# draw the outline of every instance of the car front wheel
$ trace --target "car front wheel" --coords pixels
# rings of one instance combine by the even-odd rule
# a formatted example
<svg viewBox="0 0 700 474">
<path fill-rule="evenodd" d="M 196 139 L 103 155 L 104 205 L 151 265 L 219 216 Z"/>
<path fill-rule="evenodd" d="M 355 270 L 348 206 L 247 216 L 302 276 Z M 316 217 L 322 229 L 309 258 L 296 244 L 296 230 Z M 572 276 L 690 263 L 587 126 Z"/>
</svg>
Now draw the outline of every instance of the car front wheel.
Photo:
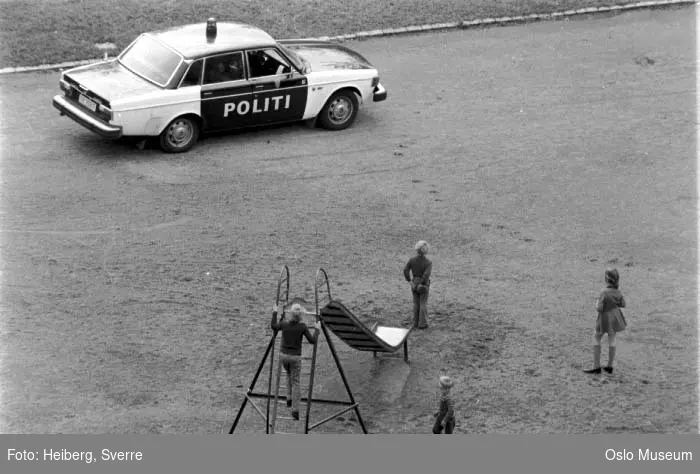
<svg viewBox="0 0 700 474">
<path fill-rule="evenodd" d="M 327 129 L 334 130 L 341 130 L 348 127 L 353 123 L 358 111 L 358 99 L 352 91 L 348 90 L 342 90 L 332 95 L 322 110 L 319 119 L 321 126 Z"/>
<path fill-rule="evenodd" d="M 172 153 L 178 153 L 185 152 L 192 148 L 197 141 L 199 136 L 199 126 L 195 119 L 191 117 L 182 116 L 175 119 L 164 129 L 160 136 L 160 143 L 161 147 L 165 152 Z"/>
</svg>

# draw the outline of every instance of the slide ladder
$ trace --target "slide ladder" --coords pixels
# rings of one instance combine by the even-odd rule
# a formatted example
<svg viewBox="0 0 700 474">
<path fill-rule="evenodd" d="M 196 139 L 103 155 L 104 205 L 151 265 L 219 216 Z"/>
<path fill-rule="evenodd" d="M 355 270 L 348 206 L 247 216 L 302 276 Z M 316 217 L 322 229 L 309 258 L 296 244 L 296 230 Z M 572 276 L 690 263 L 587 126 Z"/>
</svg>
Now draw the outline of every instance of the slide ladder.
<svg viewBox="0 0 700 474">
<path fill-rule="evenodd" d="M 308 410 L 304 410 L 304 417 L 300 417 L 296 419 L 289 415 L 280 415 L 279 412 L 280 405 L 283 401 L 287 406 L 287 410 L 291 410 L 290 406 L 291 400 L 286 396 L 280 397 L 280 391 L 288 391 L 288 385 L 281 384 L 284 370 L 282 360 L 278 356 L 275 383 L 275 391 L 274 396 L 271 396 L 267 399 L 273 399 L 271 420 L 270 423 L 270 433 L 279 434 L 308 433 L 309 415 Z M 300 388 L 308 387 L 310 393 L 316 365 L 317 342 L 312 345 L 305 341 L 304 346 L 312 346 L 313 355 L 309 356 L 303 355 L 305 351 L 302 351 L 300 377 Z M 283 431 L 278 431 L 278 425 L 281 421 L 284 425 Z M 302 402 L 307 408 L 311 404 Z M 312 399 L 310 395 L 305 400 Z"/>
<path fill-rule="evenodd" d="M 315 313 L 306 312 L 307 315 L 314 315 L 321 328 L 315 344 L 309 344 L 305 341 L 303 346 L 305 350 L 302 354 L 302 370 L 300 387 L 308 389 L 305 397 L 303 393 L 300 402 L 305 408 L 304 413 L 300 413 L 300 421 L 290 416 L 282 416 L 278 413 L 280 403 L 286 403 L 287 396 L 279 392 L 288 388 L 281 383 L 283 369 L 279 356 L 275 357 L 275 343 L 279 331 L 274 331 L 261 361 L 239 409 L 229 434 L 234 433 L 248 404 L 265 420 L 265 433 L 306 433 L 350 411 L 354 411 L 363 433 L 368 433 L 356 402 L 330 335 L 324 324 L 319 311 L 319 294 L 325 288 L 327 296 L 330 300 L 330 289 L 326 273 L 323 269 L 318 269 L 314 286 L 315 304 Z M 318 349 L 322 333 L 328 346 L 347 393 L 349 400 L 341 400 L 313 398 L 317 361 Z M 289 303 L 290 274 L 286 264 L 280 274 L 277 287 L 277 305 L 287 307 Z M 344 407 L 337 412 L 317 422 L 310 424 L 311 404 L 331 405 Z M 268 359 L 270 360 L 268 381 L 266 393 L 255 392 L 255 387 Z M 255 399 L 266 398 L 266 407 L 265 412 L 255 403 Z M 283 432 L 278 430 L 278 425 L 284 424 Z M 311 356 L 307 354 L 311 345 Z M 308 376 L 308 383 L 303 379 Z M 308 372 L 303 371 L 308 367 Z"/>
</svg>

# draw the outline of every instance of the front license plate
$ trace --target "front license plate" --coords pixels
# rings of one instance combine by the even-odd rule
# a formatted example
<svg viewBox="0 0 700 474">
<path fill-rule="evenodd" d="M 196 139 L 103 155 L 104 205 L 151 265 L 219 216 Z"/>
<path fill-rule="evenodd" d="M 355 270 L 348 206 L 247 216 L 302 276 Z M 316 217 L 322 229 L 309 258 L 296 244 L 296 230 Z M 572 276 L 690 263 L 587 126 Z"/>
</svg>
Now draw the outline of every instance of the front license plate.
<svg viewBox="0 0 700 474">
<path fill-rule="evenodd" d="M 96 102 L 93 101 L 81 94 L 78 98 L 79 103 L 91 111 L 95 113 L 97 106 Z"/>
</svg>

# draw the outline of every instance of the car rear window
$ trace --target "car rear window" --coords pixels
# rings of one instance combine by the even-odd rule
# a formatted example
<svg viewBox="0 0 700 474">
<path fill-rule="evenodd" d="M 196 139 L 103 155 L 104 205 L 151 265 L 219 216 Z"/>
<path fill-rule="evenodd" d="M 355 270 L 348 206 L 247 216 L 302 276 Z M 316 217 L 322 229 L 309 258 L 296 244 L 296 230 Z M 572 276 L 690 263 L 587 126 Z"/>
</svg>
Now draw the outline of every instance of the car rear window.
<svg viewBox="0 0 700 474">
<path fill-rule="evenodd" d="M 167 83 L 182 60 L 181 56 L 172 50 L 166 47 L 148 35 L 145 35 L 138 38 L 119 58 L 120 63 L 133 72 L 163 87 Z"/>
</svg>

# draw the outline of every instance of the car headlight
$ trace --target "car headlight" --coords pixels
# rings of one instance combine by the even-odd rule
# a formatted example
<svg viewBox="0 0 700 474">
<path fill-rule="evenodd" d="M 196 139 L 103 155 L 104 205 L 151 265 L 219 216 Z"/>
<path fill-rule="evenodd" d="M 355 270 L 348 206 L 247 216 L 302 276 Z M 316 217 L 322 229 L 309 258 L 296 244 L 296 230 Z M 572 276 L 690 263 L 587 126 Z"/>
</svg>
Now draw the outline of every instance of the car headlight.
<svg viewBox="0 0 700 474">
<path fill-rule="evenodd" d="M 59 83 L 61 90 L 62 90 L 67 94 L 69 94 L 71 91 L 71 86 L 65 80 L 61 79 Z"/>
<path fill-rule="evenodd" d="M 375 88 L 379 83 L 379 76 L 377 76 L 372 79 L 372 87 Z"/>
</svg>

